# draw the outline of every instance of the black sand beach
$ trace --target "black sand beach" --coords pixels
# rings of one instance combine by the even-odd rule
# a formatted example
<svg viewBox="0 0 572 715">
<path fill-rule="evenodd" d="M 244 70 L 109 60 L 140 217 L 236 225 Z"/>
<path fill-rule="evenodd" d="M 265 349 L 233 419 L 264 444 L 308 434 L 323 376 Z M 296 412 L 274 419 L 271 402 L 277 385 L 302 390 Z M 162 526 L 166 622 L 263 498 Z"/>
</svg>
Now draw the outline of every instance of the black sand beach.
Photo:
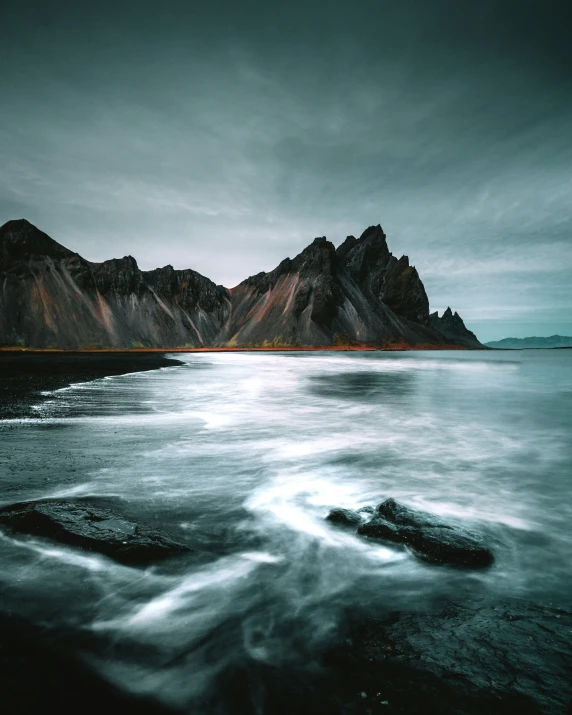
<svg viewBox="0 0 572 715">
<path fill-rule="evenodd" d="M 57 353 L 24 351 L 20 352 L 0 351 L 0 419 L 36 416 L 31 407 L 43 399 L 42 392 L 59 389 L 78 382 L 85 382 L 104 377 L 151 370 L 181 364 L 178 360 L 166 357 L 159 353 L 143 353 L 139 354 L 127 353 Z"/>
</svg>

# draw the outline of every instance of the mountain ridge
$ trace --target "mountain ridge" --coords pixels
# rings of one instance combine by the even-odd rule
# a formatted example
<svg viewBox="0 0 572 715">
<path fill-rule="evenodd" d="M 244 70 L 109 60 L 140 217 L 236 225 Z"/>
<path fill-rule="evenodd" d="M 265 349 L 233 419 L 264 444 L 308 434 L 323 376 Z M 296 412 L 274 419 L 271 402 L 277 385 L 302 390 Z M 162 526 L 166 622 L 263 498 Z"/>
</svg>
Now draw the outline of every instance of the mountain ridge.
<svg viewBox="0 0 572 715">
<path fill-rule="evenodd" d="M 86 348 L 265 347 L 324 347 L 336 345 L 383 345 L 483 347 L 457 314 L 444 322 L 429 315 L 429 302 L 419 274 L 406 255 L 397 259 L 388 249 L 386 237 L 380 225 L 368 227 L 359 238 L 350 235 L 337 249 L 326 237 L 317 237 L 295 257 L 282 260 L 272 271 L 256 273 L 229 290 L 191 269 L 177 270 L 170 265 L 143 272 L 132 255 L 96 263 L 89 261 L 58 243 L 23 218 L 0 226 L 0 345 L 72 349 Z"/>
<path fill-rule="evenodd" d="M 535 337 L 537 336 L 522 338 L 505 338 L 498 341 L 490 341 L 484 344 L 488 347 L 495 349 L 539 349 L 562 348 L 572 347 L 572 336 L 553 335 L 546 337 Z"/>
</svg>

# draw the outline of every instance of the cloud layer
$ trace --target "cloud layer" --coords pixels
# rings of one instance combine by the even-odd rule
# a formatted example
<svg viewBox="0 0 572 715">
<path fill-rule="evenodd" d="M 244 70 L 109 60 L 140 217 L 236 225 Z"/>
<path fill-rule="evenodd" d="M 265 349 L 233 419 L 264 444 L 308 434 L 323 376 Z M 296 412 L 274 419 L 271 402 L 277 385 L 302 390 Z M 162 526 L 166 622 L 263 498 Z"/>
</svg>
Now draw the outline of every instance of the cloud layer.
<svg viewBox="0 0 572 715">
<path fill-rule="evenodd" d="M 99 3 L 94 8 L 61 1 L 54 10 L 33 2 L 8 9 L 0 79 L 4 107 L 0 117 L 0 222 L 23 216 L 92 261 L 132 253 L 144 269 L 170 263 L 179 268 L 191 267 L 228 286 L 299 252 L 315 235 L 326 235 L 336 243 L 374 223 L 382 223 L 394 254 L 407 253 L 425 282 L 433 309 L 456 308 L 483 340 L 531 334 L 572 333 L 572 141 L 572 61 L 565 28 L 571 18 L 567 3 L 485 2 L 472 9 L 453 2 L 364 1 L 351 3 L 167 2 L 164 7 L 144 1 Z"/>
</svg>

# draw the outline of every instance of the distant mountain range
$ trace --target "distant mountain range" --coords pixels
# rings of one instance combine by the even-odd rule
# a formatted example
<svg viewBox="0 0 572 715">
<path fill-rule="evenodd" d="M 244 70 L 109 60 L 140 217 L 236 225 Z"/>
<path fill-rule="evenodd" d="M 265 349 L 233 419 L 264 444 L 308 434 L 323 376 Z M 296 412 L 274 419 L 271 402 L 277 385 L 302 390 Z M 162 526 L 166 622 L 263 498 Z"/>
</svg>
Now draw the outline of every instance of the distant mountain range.
<svg viewBox="0 0 572 715">
<path fill-rule="evenodd" d="M 437 313 L 429 314 L 429 303 L 422 281 L 406 255 L 396 259 L 388 249 L 385 234 L 379 225 L 369 227 L 358 239 L 350 235 L 337 249 L 324 237 L 317 238 L 293 259 L 286 258 L 273 271 L 252 276 L 230 290 L 191 270 L 176 270 L 171 266 L 141 272 L 133 256 L 94 263 L 69 250 L 23 219 L 6 222 L 0 229 L 0 345 L 71 349 L 152 347 L 164 348 L 214 346 L 240 347 L 355 346 L 441 348 L 454 347 L 483 348 L 474 334 L 467 329 L 459 315 L 448 308 L 440 318 Z"/>
<path fill-rule="evenodd" d="M 506 338 L 498 341 L 492 341 L 485 344 L 487 347 L 499 349 L 552 348 L 557 348 L 572 347 L 572 337 L 568 336 L 553 335 L 549 337 Z"/>
</svg>

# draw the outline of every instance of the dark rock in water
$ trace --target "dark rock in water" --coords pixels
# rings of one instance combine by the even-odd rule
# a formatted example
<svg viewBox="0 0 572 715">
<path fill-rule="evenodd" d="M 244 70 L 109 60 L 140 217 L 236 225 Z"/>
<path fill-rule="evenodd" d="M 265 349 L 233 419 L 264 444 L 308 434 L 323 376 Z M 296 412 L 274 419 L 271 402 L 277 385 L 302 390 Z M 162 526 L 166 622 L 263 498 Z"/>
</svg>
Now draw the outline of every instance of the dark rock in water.
<svg viewBox="0 0 572 715">
<path fill-rule="evenodd" d="M 341 526 L 355 527 L 359 525 L 365 520 L 359 512 L 349 509 L 337 508 L 330 511 L 326 518 L 326 520 Z"/>
<path fill-rule="evenodd" d="M 444 522 L 434 515 L 423 511 L 413 509 L 404 505 L 392 498 L 389 498 L 380 504 L 376 510 L 377 514 L 389 521 L 399 526 L 407 526 L 416 528 L 440 526 L 446 528 L 453 528 L 449 524 Z"/>
<path fill-rule="evenodd" d="M 103 554 L 120 562 L 130 565 L 145 565 L 177 555 L 190 552 L 190 548 L 183 544 L 177 542 L 159 531 L 132 521 L 107 508 L 104 508 L 79 500 L 45 500 L 14 504 L 0 510 L 0 525 L 14 532 L 48 538 L 62 543 Z"/>
<path fill-rule="evenodd" d="M 572 705 L 572 642 L 570 637 L 572 611 L 539 604 L 511 600 L 500 602 L 448 603 L 429 613 L 392 612 L 376 619 L 365 619 L 355 614 L 344 644 L 333 648 L 328 658 L 338 692 L 346 707 L 342 712 L 361 713 L 406 713 L 412 715 L 502 715 L 513 712 L 522 715 L 567 715 Z M 360 691 L 367 694 L 367 700 L 359 698 Z"/>
<path fill-rule="evenodd" d="M 358 528 L 358 534 L 370 538 L 402 544 L 409 547 L 420 557 L 432 563 L 481 568 L 492 564 L 494 557 L 479 536 L 458 525 L 448 523 L 429 513 L 412 509 L 391 498 L 379 505 L 372 519 Z"/>
</svg>

